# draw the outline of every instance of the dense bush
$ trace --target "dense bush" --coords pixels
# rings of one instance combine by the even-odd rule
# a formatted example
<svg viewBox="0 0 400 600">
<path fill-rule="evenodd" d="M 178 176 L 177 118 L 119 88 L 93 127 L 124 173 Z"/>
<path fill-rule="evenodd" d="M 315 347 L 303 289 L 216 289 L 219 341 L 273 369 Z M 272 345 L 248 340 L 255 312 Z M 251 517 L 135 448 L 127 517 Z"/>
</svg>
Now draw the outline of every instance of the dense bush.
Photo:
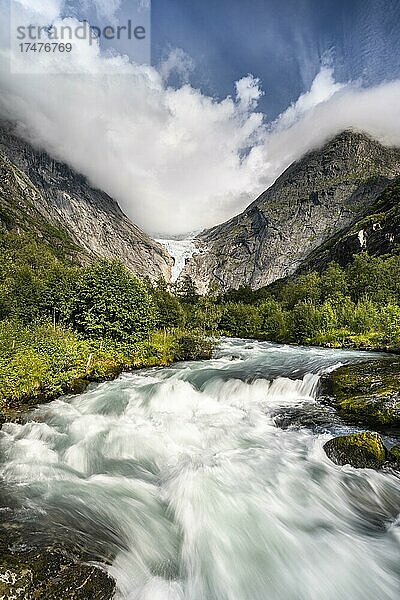
<svg viewBox="0 0 400 600">
<path fill-rule="evenodd" d="M 77 279 L 73 295 L 69 309 L 68 320 L 75 329 L 88 337 L 100 338 L 104 337 L 119 340 L 132 341 L 143 339 L 155 325 L 155 307 L 150 295 L 144 285 L 118 261 L 100 260 L 92 266 L 82 269 Z"/>
<path fill-rule="evenodd" d="M 179 328 L 183 326 L 185 322 L 185 312 L 178 299 L 163 286 L 159 286 L 154 289 L 152 295 L 155 306 L 155 326 L 159 329 Z"/>
<path fill-rule="evenodd" d="M 261 331 L 266 338 L 278 341 L 283 341 L 287 338 L 288 318 L 288 314 L 276 300 L 270 299 L 271 300 L 266 300 L 260 304 L 258 308 L 261 319 Z"/>
<path fill-rule="evenodd" d="M 400 306 L 395 304 L 390 303 L 383 307 L 380 313 L 380 322 L 381 328 L 383 335 L 384 341 L 394 346 L 400 347 Z"/>
<path fill-rule="evenodd" d="M 286 282 L 280 281 L 254 292 L 246 287 L 230 291 L 220 297 L 223 314 L 220 327 L 224 332 L 233 335 L 260 337 L 275 341 L 321 344 L 339 346 L 400 348 L 400 256 L 372 257 L 364 253 L 355 257 L 353 262 L 345 269 L 333 262 L 321 273 L 311 272 Z"/>
<path fill-rule="evenodd" d="M 262 317 L 258 307 L 247 304 L 229 302 L 224 305 L 219 326 L 221 330 L 236 337 L 256 337 L 261 334 Z"/>
</svg>

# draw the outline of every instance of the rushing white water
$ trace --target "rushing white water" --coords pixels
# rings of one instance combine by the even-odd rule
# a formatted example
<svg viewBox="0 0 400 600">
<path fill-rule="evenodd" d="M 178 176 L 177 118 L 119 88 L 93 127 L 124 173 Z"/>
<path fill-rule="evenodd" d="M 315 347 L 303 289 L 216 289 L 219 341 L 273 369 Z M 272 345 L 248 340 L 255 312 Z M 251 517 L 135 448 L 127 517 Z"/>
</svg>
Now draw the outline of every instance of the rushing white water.
<svg viewBox="0 0 400 600">
<path fill-rule="evenodd" d="M 232 340 L 223 342 L 216 359 L 127 374 L 112 382 L 104 383 L 79 396 L 59 400 L 38 408 L 25 424 L 5 424 L 1 439 L 3 480 L 27 512 L 33 514 L 58 535 L 76 539 L 103 557 L 113 557 L 109 570 L 118 583 L 117 599 L 137 600 L 378 600 L 399 599 L 400 577 L 399 481 L 394 475 L 333 465 L 323 453 L 322 445 L 333 433 L 325 424 L 314 429 L 294 425 L 284 430 L 277 427 L 277 416 L 286 411 L 317 409 L 318 374 L 339 364 L 368 358 L 366 354 L 279 346 L 273 344 Z M 335 424 L 336 432 L 347 428 Z"/>
<path fill-rule="evenodd" d="M 172 283 L 176 282 L 186 263 L 193 255 L 197 250 L 193 236 L 182 239 L 159 239 L 155 240 L 163 245 L 174 260 L 174 264 L 172 268 L 171 279 Z"/>
</svg>

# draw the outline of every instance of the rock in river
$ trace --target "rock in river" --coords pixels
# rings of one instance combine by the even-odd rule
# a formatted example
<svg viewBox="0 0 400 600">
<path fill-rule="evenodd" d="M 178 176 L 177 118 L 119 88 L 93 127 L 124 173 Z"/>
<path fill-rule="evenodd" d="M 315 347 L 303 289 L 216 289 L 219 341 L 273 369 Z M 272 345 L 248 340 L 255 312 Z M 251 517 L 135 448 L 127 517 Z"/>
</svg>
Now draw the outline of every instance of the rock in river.
<svg viewBox="0 0 400 600">
<path fill-rule="evenodd" d="M 92 559 L 90 555 L 82 555 L 82 551 L 72 550 L 60 542 L 51 543 L 37 539 L 33 532 L 28 532 L 24 523 L 13 520 L 8 521 L 0 518 L 0 599 L 5 600 L 33 600 L 37 599 L 50 600 L 110 600 L 114 597 L 115 589 L 115 582 Z M 9 511 L 2 506 L 1 517 Z"/>
<path fill-rule="evenodd" d="M 377 428 L 398 427 L 400 423 L 400 358 L 384 358 L 367 362 L 344 366 L 329 374 L 325 379 L 323 392 L 332 398 L 340 416 L 349 422 L 360 424 L 366 424 Z"/>
<path fill-rule="evenodd" d="M 328 457 L 335 463 L 339 465 L 349 464 L 356 468 L 378 468 L 382 467 L 386 459 L 386 451 L 381 437 L 378 433 L 372 432 L 364 432 L 334 438 L 325 443 L 324 449 Z"/>
</svg>

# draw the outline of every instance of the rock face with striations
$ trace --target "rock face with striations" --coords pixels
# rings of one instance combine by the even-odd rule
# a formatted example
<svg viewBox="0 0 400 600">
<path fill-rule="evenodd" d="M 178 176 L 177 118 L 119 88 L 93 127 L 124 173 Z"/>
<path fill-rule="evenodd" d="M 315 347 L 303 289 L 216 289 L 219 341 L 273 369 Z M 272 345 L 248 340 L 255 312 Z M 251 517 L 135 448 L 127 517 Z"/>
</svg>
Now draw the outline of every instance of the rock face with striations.
<svg viewBox="0 0 400 600">
<path fill-rule="evenodd" d="M 299 270 L 303 272 L 311 270 L 322 271 L 330 261 L 335 261 L 343 267 L 350 263 L 354 255 L 364 251 L 373 256 L 379 256 L 395 252 L 400 242 L 400 178 L 396 178 L 393 182 L 389 184 L 383 192 L 365 212 L 362 218 L 346 229 L 340 232 L 311 253 Z"/>
<path fill-rule="evenodd" d="M 79 256 L 82 262 L 87 262 L 98 257 L 119 258 L 131 271 L 140 276 L 149 276 L 153 281 L 162 276 L 169 281 L 173 261 L 164 248 L 139 229 L 122 211 L 117 203 L 105 193 L 90 186 L 87 180 L 66 165 L 58 162 L 45 153 L 38 151 L 14 134 L 11 126 L 3 123 L 0 127 L 0 225 L 9 229 L 20 229 L 34 233 L 41 237 L 53 236 L 50 242 L 56 243 L 55 238 L 61 238 L 80 250 L 74 254 Z"/>
<path fill-rule="evenodd" d="M 400 175 L 400 149 L 386 147 L 364 134 L 353 131 L 344 131 L 322 147 L 309 153 L 286 170 L 273 185 L 257 198 L 244 212 L 224 223 L 201 233 L 197 239 L 200 253 L 191 258 L 182 275 L 190 275 L 203 293 L 212 284 L 224 289 L 246 285 L 257 288 L 295 273 L 312 252 L 338 233 L 361 219 L 370 206 L 396 176 Z"/>
</svg>

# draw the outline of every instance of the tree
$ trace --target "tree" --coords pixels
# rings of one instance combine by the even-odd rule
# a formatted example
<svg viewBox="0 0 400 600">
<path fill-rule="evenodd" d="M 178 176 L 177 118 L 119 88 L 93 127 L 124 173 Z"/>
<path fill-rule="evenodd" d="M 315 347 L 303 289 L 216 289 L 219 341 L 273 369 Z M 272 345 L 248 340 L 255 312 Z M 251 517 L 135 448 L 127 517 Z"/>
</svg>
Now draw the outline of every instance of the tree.
<svg viewBox="0 0 400 600">
<path fill-rule="evenodd" d="M 314 338 L 320 329 L 319 314 L 318 308 L 311 301 L 305 301 L 297 303 L 290 314 L 290 329 L 294 341 L 302 343 L 308 343 Z"/>
<path fill-rule="evenodd" d="M 287 314 L 276 300 L 267 300 L 258 306 L 261 317 L 261 329 L 264 335 L 271 341 L 284 341 L 288 338 L 287 323 Z"/>
<path fill-rule="evenodd" d="M 187 324 L 189 328 L 200 329 L 204 331 L 213 332 L 217 330 L 222 316 L 222 307 L 216 304 L 212 298 L 206 296 L 204 297 L 200 297 L 197 303 L 191 306 L 187 314 Z"/>
<path fill-rule="evenodd" d="M 349 322 L 350 328 L 354 333 L 367 333 L 379 328 L 379 315 L 377 307 L 370 299 L 364 299 L 356 304 L 354 312 Z"/>
<path fill-rule="evenodd" d="M 382 258 L 372 257 L 364 252 L 355 256 L 353 262 L 349 267 L 347 273 L 348 282 L 352 297 L 355 302 L 368 298 L 375 302 L 385 302 L 390 294 L 385 282 Z"/>
<path fill-rule="evenodd" d="M 261 314 L 257 307 L 252 306 L 239 303 L 228 303 L 223 306 L 223 311 L 219 327 L 223 331 L 227 332 L 231 335 L 239 337 L 257 337 L 260 335 L 262 320 Z"/>
<path fill-rule="evenodd" d="M 335 262 L 331 262 L 326 269 L 321 275 L 321 292 L 323 300 L 329 300 L 335 298 L 339 298 L 348 295 L 348 284 L 345 271 Z"/>
<path fill-rule="evenodd" d="M 330 301 L 326 301 L 319 307 L 318 324 L 321 332 L 332 332 L 338 325 L 338 318 L 335 309 L 333 305 Z"/>
<path fill-rule="evenodd" d="M 390 303 L 382 308 L 380 315 L 380 324 L 385 341 L 398 346 L 400 343 L 400 306 L 396 304 Z"/>
<path fill-rule="evenodd" d="M 199 297 L 195 283 L 193 281 L 189 275 L 186 275 L 181 282 L 177 285 L 177 295 L 181 298 L 182 302 L 192 304 L 196 303 Z"/>
<path fill-rule="evenodd" d="M 185 321 L 185 313 L 177 298 L 167 291 L 167 289 L 163 287 L 157 287 L 152 295 L 155 306 L 155 326 L 160 329 L 177 328 L 183 326 Z"/>
<path fill-rule="evenodd" d="M 315 272 L 311 272 L 300 276 L 295 280 L 288 283 L 281 289 L 280 298 L 283 304 L 290 309 L 300 302 L 311 302 L 315 304 L 319 301 L 321 295 L 320 278 L 319 274 Z"/>
<path fill-rule="evenodd" d="M 39 301 L 40 313 L 44 316 L 56 323 L 67 323 L 70 319 L 70 315 L 76 292 L 76 284 L 79 280 L 80 272 L 80 267 L 70 267 L 60 263 L 49 270 Z"/>
<path fill-rule="evenodd" d="M 89 337 L 107 337 L 118 340 L 135 341 L 144 337 L 154 325 L 155 319 L 155 309 L 150 295 L 143 285 L 123 264 L 116 260 L 110 261 L 103 259 L 93 265 L 82 269 L 78 279 L 69 317 L 72 325 L 76 330 Z"/>
</svg>

